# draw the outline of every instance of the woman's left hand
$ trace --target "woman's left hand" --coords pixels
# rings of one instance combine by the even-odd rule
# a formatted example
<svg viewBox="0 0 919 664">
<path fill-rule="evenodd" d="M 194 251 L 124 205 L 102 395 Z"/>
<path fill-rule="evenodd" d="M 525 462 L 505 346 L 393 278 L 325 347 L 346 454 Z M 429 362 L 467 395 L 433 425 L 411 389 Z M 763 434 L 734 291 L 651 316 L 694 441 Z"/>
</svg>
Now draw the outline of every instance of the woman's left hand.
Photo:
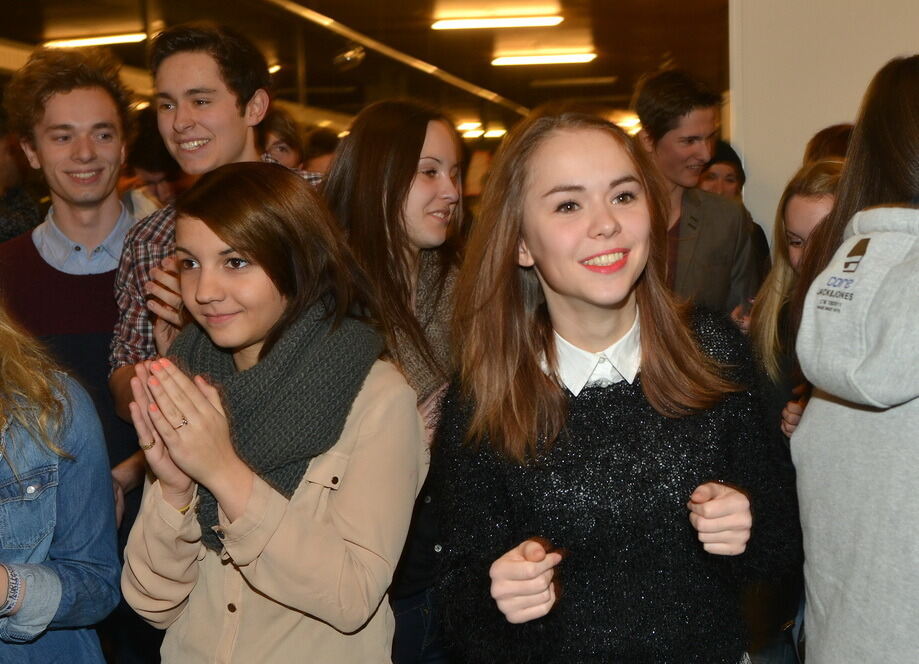
<svg viewBox="0 0 919 664">
<path fill-rule="evenodd" d="M 736 488 L 716 482 L 710 482 L 701 485 L 695 489 L 687 505 L 690 512 L 689 517 L 691 523 L 698 533 L 698 538 L 707 552 L 720 555 L 738 555 L 744 552 L 751 533 L 752 517 L 749 500 L 745 494 Z"/>
<path fill-rule="evenodd" d="M 150 408 L 150 419 L 167 448 L 174 463 L 190 477 L 209 489 L 221 503 L 221 494 L 232 493 L 234 489 L 243 489 L 247 499 L 247 487 L 251 488 L 252 472 L 238 456 L 231 442 L 228 422 L 221 403 L 218 391 L 198 375 L 192 380 L 167 359 L 161 358 L 151 363 L 152 376 L 148 379 L 149 390 L 155 401 Z"/>
</svg>

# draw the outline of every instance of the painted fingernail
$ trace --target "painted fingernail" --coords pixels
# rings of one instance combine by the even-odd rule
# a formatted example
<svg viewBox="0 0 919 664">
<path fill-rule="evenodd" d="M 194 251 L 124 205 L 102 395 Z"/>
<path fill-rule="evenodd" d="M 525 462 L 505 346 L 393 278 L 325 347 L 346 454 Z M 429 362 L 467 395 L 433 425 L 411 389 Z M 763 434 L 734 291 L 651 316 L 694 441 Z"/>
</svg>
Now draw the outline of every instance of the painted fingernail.
<svg viewBox="0 0 919 664">
<path fill-rule="evenodd" d="M 160 383 L 156 377 L 151 376 L 148 381 L 148 383 L 152 386 L 160 386 Z"/>
<path fill-rule="evenodd" d="M 161 363 L 160 365 L 161 360 L 157 360 L 151 363 L 151 369 L 155 372 L 161 371 L 162 369 Z"/>
<path fill-rule="evenodd" d="M 158 406 L 154 403 L 149 404 L 149 409 L 151 412 L 158 413 L 160 412 Z"/>
<path fill-rule="evenodd" d="M 168 367 L 172 366 L 172 363 L 167 358 L 163 357 L 158 360 L 160 364 L 164 367 Z"/>
</svg>

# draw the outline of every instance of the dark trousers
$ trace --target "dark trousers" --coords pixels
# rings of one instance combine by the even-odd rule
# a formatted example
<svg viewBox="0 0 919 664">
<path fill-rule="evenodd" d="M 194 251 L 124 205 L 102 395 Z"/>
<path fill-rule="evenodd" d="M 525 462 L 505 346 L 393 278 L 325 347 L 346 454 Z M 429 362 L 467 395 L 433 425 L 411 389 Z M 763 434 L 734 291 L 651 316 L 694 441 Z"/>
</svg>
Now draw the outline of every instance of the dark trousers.
<svg viewBox="0 0 919 664">
<path fill-rule="evenodd" d="M 433 590 L 429 588 L 419 593 L 403 598 L 390 600 L 395 618 L 395 631 L 393 641 L 392 660 L 394 664 L 450 664 L 444 644 L 438 618 L 432 596 Z"/>
</svg>

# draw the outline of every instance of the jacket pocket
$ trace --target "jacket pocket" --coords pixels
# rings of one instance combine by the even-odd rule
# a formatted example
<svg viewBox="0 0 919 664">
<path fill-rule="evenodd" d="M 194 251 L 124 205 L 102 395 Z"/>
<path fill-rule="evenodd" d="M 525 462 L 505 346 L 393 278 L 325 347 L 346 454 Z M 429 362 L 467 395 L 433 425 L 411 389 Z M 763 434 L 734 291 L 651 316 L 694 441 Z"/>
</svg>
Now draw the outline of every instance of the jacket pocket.
<svg viewBox="0 0 919 664">
<path fill-rule="evenodd" d="M 22 473 L 17 477 L 8 477 L 0 483 L 0 550 L 27 549 L 35 548 L 43 539 L 52 533 L 56 524 L 56 488 L 58 484 L 58 469 L 56 465 L 48 465 Z"/>
</svg>

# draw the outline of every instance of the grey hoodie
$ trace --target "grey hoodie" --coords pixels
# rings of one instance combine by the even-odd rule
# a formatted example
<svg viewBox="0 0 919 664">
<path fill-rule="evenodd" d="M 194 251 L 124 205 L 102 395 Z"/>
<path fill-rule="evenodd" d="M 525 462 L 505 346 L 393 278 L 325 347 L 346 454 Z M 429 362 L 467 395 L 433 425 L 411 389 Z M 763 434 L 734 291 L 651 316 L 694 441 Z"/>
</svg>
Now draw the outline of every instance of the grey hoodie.
<svg viewBox="0 0 919 664">
<path fill-rule="evenodd" d="M 886 207 L 861 211 L 849 222 L 843 243 L 826 270 L 810 285 L 796 348 L 805 375 L 816 388 L 791 442 L 798 483 L 805 551 L 807 664 L 882 662 L 919 662 L 919 378 L 919 209 Z"/>
</svg>

